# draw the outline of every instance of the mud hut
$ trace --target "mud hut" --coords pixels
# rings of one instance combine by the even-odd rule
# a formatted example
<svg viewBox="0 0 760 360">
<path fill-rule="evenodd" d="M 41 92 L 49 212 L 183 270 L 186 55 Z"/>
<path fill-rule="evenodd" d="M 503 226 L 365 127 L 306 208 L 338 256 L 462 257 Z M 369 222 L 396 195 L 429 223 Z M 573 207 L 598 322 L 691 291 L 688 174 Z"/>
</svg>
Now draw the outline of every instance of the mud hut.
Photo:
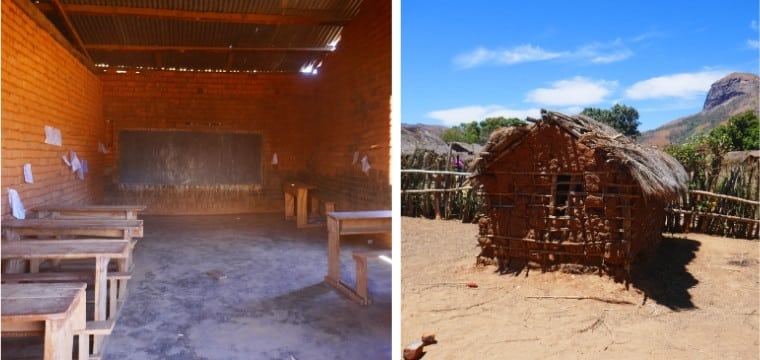
<svg viewBox="0 0 760 360">
<path fill-rule="evenodd" d="M 542 119 L 527 119 L 534 124 L 528 126 L 503 128 L 495 132 L 471 167 L 473 182 L 482 185 L 486 216 L 480 222 L 479 243 L 482 249 L 478 261 L 496 260 L 502 270 L 507 270 L 513 260 L 520 260 L 518 264 L 538 264 L 545 270 L 567 263 L 594 267 L 614 275 L 627 278 L 632 260 L 643 251 L 656 247 L 660 239 L 665 217 L 664 207 L 686 190 L 687 173 L 674 158 L 656 149 L 642 146 L 606 125 L 581 115 L 569 116 L 557 112 L 542 110 Z"/>
</svg>

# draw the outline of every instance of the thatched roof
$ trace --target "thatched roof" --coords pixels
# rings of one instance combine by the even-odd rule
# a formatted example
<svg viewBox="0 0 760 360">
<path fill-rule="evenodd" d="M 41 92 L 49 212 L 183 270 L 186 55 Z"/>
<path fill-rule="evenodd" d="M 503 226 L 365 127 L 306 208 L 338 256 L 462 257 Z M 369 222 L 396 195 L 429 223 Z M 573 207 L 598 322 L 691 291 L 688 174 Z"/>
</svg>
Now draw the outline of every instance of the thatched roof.
<svg viewBox="0 0 760 360">
<path fill-rule="evenodd" d="M 749 151 L 734 151 L 726 153 L 725 158 L 724 156 L 724 161 L 728 163 L 742 163 L 750 159 L 756 162 L 760 157 L 760 150 L 753 150 Z"/>
<path fill-rule="evenodd" d="M 528 126 L 503 128 L 494 132 L 470 169 L 476 181 L 480 175 L 488 172 L 491 166 L 522 142 L 526 135 L 538 129 L 543 124 L 556 125 L 577 139 L 580 143 L 604 154 L 608 162 L 618 162 L 637 181 L 646 197 L 671 200 L 687 190 L 688 175 L 680 163 L 673 157 L 654 148 L 643 146 L 626 137 L 607 125 L 582 115 L 569 116 L 558 112 L 541 110 L 542 119 L 528 119 L 532 124 Z"/>
</svg>

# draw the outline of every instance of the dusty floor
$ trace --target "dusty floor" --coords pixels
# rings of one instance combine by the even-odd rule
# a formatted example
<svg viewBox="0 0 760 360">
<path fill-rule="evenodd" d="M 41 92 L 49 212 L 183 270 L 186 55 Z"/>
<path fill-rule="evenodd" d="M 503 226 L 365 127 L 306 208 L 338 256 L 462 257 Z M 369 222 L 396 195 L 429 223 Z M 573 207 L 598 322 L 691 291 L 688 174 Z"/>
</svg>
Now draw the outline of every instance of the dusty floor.
<svg viewBox="0 0 760 360">
<path fill-rule="evenodd" d="M 144 216 L 144 234 L 134 251 L 135 267 L 133 279 L 129 284 L 129 294 L 114 331 L 107 344 L 105 359 L 286 359 L 389 359 L 391 350 L 391 267 L 377 261 L 369 261 L 369 289 L 376 303 L 367 307 L 359 306 L 322 282 L 327 270 L 325 228 L 296 229 L 294 223 L 283 221 L 281 214 L 244 214 L 219 216 Z M 366 239 L 348 239 L 342 243 L 342 276 L 349 283 L 354 283 L 354 264 L 350 254 L 351 250 L 368 248 Z"/>
<path fill-rule="evenodd" d="M 695 234 L 678 234 L 663 241 L 661 249 L 648 265 L 639 266 L 630 290 L 606 277 L 534 270 L 517 274 L 497 274 L 495 266 L 475 267 L 477 225 L 402 217 L 402 286 L 401 342 L 403 346 L 419 340 L 422 333 L 435 333 L 439 343 L 425 346 L 425 359 L 760 359 L 760 331 L 758 241 L 739 240 Z M 477 283 L 477 288 L 467 287 L 468 282 Z"/>
</svg>

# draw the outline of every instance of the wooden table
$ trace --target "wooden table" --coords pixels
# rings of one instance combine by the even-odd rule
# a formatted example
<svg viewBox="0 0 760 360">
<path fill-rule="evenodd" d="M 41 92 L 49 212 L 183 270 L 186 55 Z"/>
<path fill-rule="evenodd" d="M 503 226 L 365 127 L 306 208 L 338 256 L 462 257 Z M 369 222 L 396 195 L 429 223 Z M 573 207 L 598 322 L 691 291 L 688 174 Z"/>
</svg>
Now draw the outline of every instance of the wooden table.
<svg viewBox="0 0 760 360">
<path fill-rule="evenodd" d="M 34 208 L 39 218 L 66 219 L 89 219 L 93 218 L 125 220 L 136 220 L 138 212 L 145 210 L 146 205 L 47 205 Z"/>
<path fill-rule="evenodd" d="M 0 309 L 3 333 L 37 331 L 44 330 L 44 360 L 68 360 L 72 359 L 73 336 L 86 328 L 86 306 L 85 293 L 86 283 L 54 283 L 50 284 L 30 283 L 28 284 L 4 284 L 0 286 Z M 89 337 L 79 335 L 79 360 L 89 359 Z"/>
<path fill-rule="evenodd" d="M 325 282 L 334 287 L 350 298 L 360 303 L 365 303 L 365 299 L 358 295 L 354 289 L 340 280 L 340 236 L 347 235 L 389 233 L 392 231 L 392 212 L 389 210 L 382 210 L 378 211 L 327 212 L 327 217 L 328 239 L 327 249 L 328 257 L 328 270 Z"/>
<path fill-rule="evenodd" d="M 3 219 L 1 223 L 2 229 L 9 232 L 9 238 L 31 235 L 48 235 L 55 236 L 74 235 L 108 237 L 114 237 L 129 240 L 133 238 L 143 236 L 143 220 L 91 219 Z"/>
<path fill-rule="evenodd" d="M 78 239 L 76 240 L 40 240 L 4 241 L 0 246 L 0 257 L 4 260 L 13 259 L 36 260 L 89 259 L 95 259 L 94 280 L 94 304 L 93 317 L 94 321 L 106 320 L 107 308 L 107 281 L 108 265 L 111 259 L 126 259 L 130 250 L 130 241 L 122 240 L 96 239 Z M 96 353 L 99 348 L 99 342 L 96 336 L 95 347 Z M 126 271 L 120 267 L 119 271 Z M 32 267 L 32 271 L 37 270 Z"/>
<path fill-rule="evenodd" d="M 296 217 L 296 222 L 297 228 L 313 227 L 322 226 L 322 224 L 308 224 L 309 202 L 309 190 L 316 190 L 316 186 L 298 182 L 287 182 L 283 184 L 283 188 L 285 204 L 285 217 L 287 221 Z"/>
</svg>

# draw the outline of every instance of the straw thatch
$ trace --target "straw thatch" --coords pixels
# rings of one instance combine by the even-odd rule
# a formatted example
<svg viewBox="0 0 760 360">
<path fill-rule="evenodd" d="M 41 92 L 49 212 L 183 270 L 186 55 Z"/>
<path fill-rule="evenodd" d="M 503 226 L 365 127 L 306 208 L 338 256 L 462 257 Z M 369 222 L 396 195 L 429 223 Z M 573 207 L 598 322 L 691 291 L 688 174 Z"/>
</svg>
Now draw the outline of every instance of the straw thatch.
<svg viewBox="0 0 760 360">
<path fill-rule="evenodd" d="M 581 143 L 597 152 L 601 152 L 609 163 L 617 163 L 637 181 L 645 197 L 668 201 L 676 199 L 687 190 L 688 175 L 680 163 L 673 157 L 654 148 L 643 146 L 626 137 L 607 125 L 583 115 L 568 116 L 558 112 L 541 110 L 541 120 L 527 119 L 534 124 L 528 126 L 503 128 L 494 132 L 476 160 L 473 163 L 470 169 L 475 180 L 482 174 L 486 173 L 491 166 L 517 146 L 530 132 L 534 132 L 543 124 L 549 125 L 554 124 L 569 133 Z"/>
</svg>

